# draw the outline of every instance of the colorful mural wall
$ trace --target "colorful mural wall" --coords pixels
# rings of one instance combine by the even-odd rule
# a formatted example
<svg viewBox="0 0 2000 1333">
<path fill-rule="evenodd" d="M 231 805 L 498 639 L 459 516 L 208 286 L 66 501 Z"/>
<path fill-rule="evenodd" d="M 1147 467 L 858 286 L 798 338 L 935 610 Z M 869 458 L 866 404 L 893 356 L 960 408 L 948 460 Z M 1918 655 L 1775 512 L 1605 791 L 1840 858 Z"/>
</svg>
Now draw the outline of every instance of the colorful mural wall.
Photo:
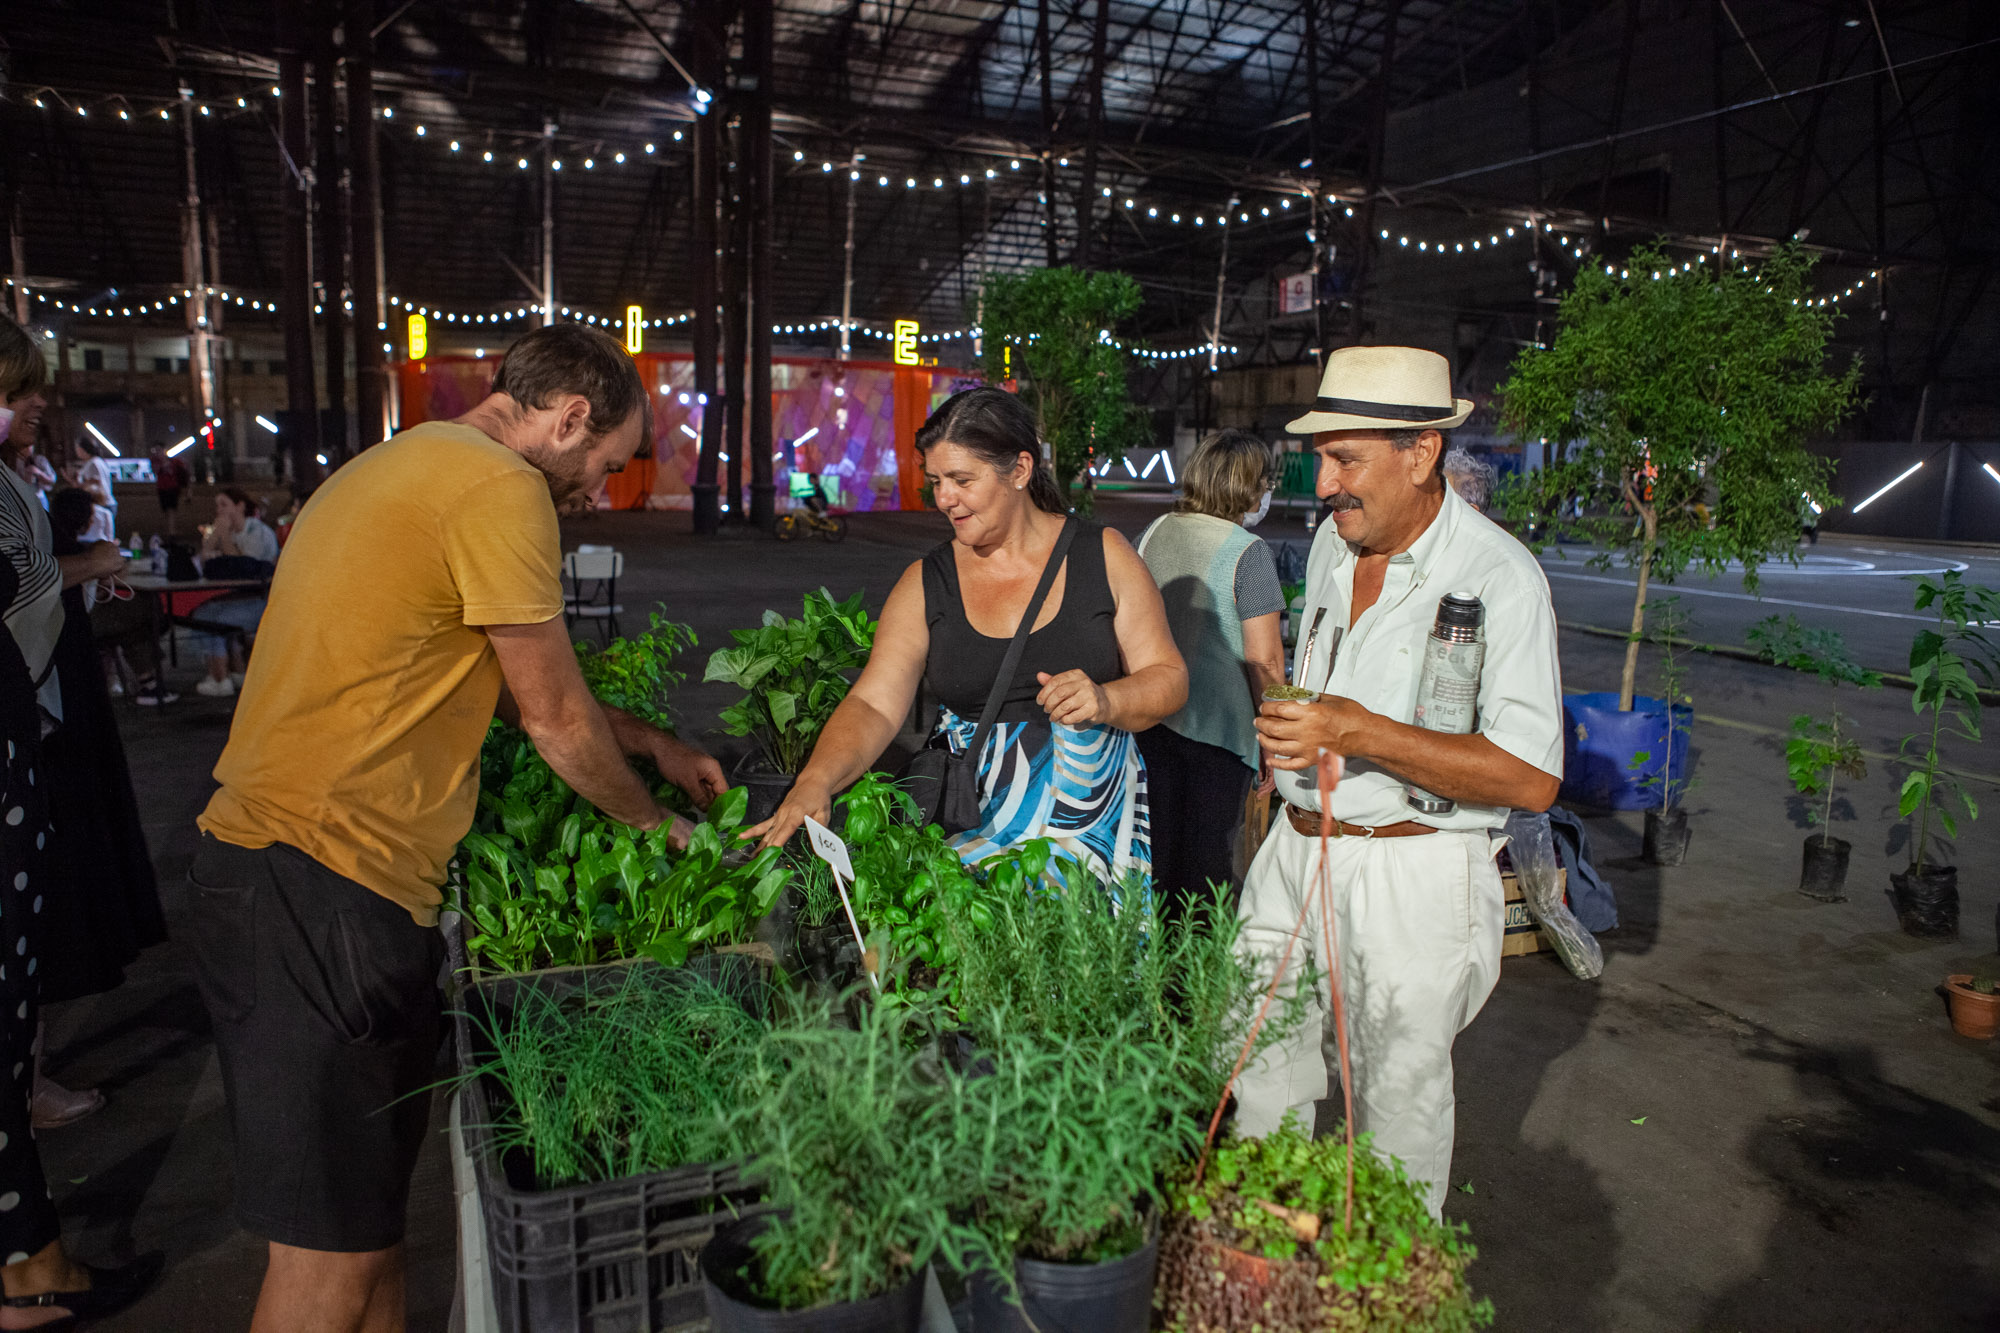
<svg viewBox="0 0 2000 1333">
<path fill-rule="evenodd" d="M 775 487 L 780 509 L 789 505 L 793 470 L 812 475 L 835 506 L 857 512 L 923 508 L 921 467 L 912 447 L 915 432 L 932 409 L 953 391 L 979 382 L 962 371 L 938 367 L 911 367 L 882 362 L 777 357 L 771 366 Z M 672 352 L 640 354 L 635 360 L 651 392 L 656 442 L 653 457 L 612 478 L 600 503 L 617 509 L 690 507 L 704 406 L 695 391 L 693 358 Z M 397 364 L 402 427 L 460 415 L 486 395 L 499 358 L 438 357 Z"/>
</svg>

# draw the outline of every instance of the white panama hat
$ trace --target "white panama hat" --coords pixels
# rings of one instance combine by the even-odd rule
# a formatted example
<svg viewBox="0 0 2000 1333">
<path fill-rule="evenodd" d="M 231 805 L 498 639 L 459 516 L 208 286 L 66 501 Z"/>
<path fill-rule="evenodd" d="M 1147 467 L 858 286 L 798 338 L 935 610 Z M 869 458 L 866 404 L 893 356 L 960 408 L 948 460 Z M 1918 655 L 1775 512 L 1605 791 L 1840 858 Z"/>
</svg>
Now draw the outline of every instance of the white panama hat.
<svg viewBox="0 0 2000 1333">
<path fill-rule="evenodd" d="M 1352 346 L 1334 349 L 1328 356 L 1314 409 L 1287 424 L 1286 430 L 1300 434 L 1356 429 L 1448 429 L 1462 425 L 1474 408 L 1472 401 L 1452 396 L 1449 364 L 1444 356 L 1424 349 L 1396 346 Z"/>
</svg>

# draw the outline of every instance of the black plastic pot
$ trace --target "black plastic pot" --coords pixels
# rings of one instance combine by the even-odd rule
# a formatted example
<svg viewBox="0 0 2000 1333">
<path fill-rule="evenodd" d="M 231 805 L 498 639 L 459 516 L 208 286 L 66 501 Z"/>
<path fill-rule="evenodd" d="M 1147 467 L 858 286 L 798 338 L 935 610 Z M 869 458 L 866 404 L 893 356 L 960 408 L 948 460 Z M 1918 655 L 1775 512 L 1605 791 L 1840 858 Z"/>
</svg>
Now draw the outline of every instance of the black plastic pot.
<svg viewBox="0 0 2000 1333">
<path fill-rule="evenodd" d="M 818 927 L 801 927 L 798 931 L 799 954 L 809 974 L 817 984 L 835 991 L 843 990 L 857 978 L 860 967 L 860 951 L 844 913 L 839 913 Z"/>
<path fill-rule="evenodd" d="M 1665 811 L 1654 809 L 1646 811 L 1644 826 L 1644 859 L 1652 864 L 1662 866 L 1678 866 L 1684 863 L 1691 836 L 1685 808 L 1676 807 Z"/>
<path fill-rule="evenodd" d="M 1015 1263 L 1021 1303 L 1008 1302 L 1000 1285 L 984 1274 L 973 1277 L 969 1285 L 974 1333 L 1147 1333 L 1159 1252 L 1158 1227 L 1150 1227 L 1146 1244 L 1130 1255 L 1096 1264 L 1068 1264 L 1021 1258 Z"/>
<path fill-rule="evenodd" d="M 1802 870 L 1799 891 L 1806 896 L 1825 902 L 1845 902 L 1843 889 L 1848 868 L 1851 846 L 1849 842 L 1821 833 L 1812 835 L 1804 840 Z"/>
<path fill-rule="evenodd" d="M 1956 866 L 1931 866 L 1919 871 L 1892 872 L 1891 878 L 1893 887 L 1892 896 L 1900 924 L 1906 933 L 1920 937 L 1954 937 L 1958 934 L 1959 898 L 1956 882 Z"/>
<path fill-rule="evenodd" d="M 745 822 L 747 826 L 758 824 L 774 815 L 796 780 L 796 775 L 776 772 L 764 766 L 760 755 L 754 752 L 735 764 L 731 777 L 733 782 L 746 788 L 748 807 Z"/>
<path fill-rule="evenodd" d="M 760 1216 L 721 1229 L 700 1253 L 699 1264 L 704 1281 L 710 1325 L 714 1333 L 916 1333 L 923 1312 L 924 1270 L 918 1270 L 901 1286 L 860 1302 L 842 1303 L 803 1310 L 780 1310 L 757 1303 L 742 1273 L 755 1262 L 749 1239 L 770 1220 Z"/>
</svg>

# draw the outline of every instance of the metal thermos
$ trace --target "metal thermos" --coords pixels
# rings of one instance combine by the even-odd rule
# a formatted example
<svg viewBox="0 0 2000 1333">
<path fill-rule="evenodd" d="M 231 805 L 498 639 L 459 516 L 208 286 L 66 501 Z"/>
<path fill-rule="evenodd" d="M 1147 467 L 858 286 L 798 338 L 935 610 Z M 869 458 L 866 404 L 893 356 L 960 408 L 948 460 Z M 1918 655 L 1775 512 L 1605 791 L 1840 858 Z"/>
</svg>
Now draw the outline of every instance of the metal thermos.
<svg viewBox="0 0 2000 1333">
<path fill-rule="evenodd" d="M 1444 734 L 1467 734 L 1475 730 L 1479 685 L 1484 653 L 1483 633 L 1484 605 L 1471 593 L 1450 593 L 1440 599 L 1434 627 L 1425 644 L 1413 722 L 1419 728 Z M 1435 815 L 1450 814 L 1456 802 L 1436 796 L 1414 784 L 1406 784 L 1407 803 L 1420 813 Z"/>
</svg>

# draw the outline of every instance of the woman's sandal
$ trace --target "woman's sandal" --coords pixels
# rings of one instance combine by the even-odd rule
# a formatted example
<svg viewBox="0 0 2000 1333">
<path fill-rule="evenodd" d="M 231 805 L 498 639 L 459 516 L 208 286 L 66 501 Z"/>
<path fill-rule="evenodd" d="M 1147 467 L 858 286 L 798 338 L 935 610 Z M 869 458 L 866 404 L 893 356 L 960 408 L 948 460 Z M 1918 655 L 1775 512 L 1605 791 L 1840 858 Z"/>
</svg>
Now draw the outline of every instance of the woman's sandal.
<svg viewBox="0 0 2000 1333">
<path fill-rule="evenodd" d="M 67 1316 L 36 1325 L 36 1329 L 54 1333 L 78 1327 L 81 1321 L 105 1318 L 131 1305 L 150 1288 L 164 1267 L 165 1257 L 162 1252 L 152 1252 L 116 1268 L 103 1268 L 88 1264 L 81 1265 L 91 1273 L 92 1286 L 79 1290 L 46 1292 L 31 1296 L 0 1298 L 0 1304 L 10 1308 L 27 1309 L 57 1307 L 69 1311 Z"/>
</svg>

